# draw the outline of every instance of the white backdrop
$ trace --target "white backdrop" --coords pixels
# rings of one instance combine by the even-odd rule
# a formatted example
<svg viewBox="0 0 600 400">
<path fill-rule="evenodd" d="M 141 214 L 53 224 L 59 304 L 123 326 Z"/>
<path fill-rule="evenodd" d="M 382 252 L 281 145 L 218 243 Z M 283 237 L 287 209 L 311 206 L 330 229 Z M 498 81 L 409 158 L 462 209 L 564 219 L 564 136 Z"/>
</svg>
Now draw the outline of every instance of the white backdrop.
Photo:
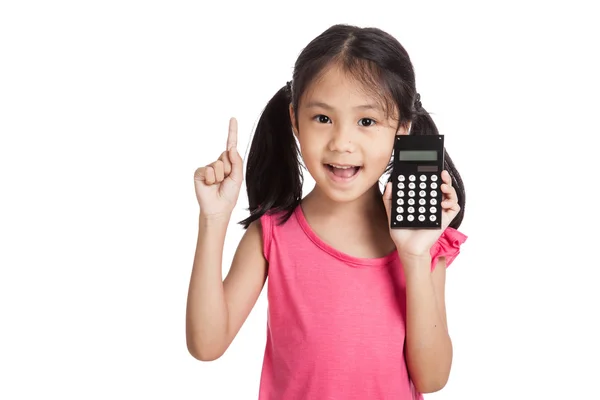
<svg viewBox="0 0 600 400">
<path fill-rule="evenodd" d="M 454 364 L 448 385 L 427 399 L 516 399 L 571 398 L 600 399 L 597 391 L 598 363 L 598 240 L 598 133 L 598 26 L 591 7 L 582 2 L 481 2 L 371 1 L 353 6 L 322 1 L 282 2 L 250 2 L 136 1 L 4 1 L 0 9 L 0 399 L 256 399 L 266 335 L 265 291 L 227 353 L 217 361 L 202 364 L 188 354 L 185 341 L 185 306 L 197 234 L 198 207 L 193 188 L 193 170 L 214 160 L 225 147 L 229 116 L 239 118 L 239 152 L 246 153 L 253 128 L 265 103 L 291 76 L 293 64 L 302 47 L 329 26 L 338 22 L 380 27 L 397 37 L 412 57 L 423 105 L 433 116 L 466 185 L 467 201 L 462 231 L 470 237 L 448 273 L 448 319 L 454 346 Z M 242 192 L 226 241 L 224 275 L 243 231 L 235 222 L 245 217 L 246 197 Z"/>
</svg>

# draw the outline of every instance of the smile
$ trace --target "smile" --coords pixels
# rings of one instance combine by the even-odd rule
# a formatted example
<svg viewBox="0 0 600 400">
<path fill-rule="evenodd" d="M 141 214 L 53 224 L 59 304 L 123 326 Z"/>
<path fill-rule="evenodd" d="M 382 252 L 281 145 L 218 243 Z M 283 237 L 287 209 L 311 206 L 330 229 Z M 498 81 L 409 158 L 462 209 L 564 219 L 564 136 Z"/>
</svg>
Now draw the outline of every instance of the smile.
<svg viewBox="0 0 600 400">
<path fill-rule="evenodd" d="M 344 183 L 348 182 L 354 179 L 358 174 L 362 167 L 360 166 L 347 165 L 331 164 L 324 164 L 324 166 L 327 171 L 328 176 L 334 181 Z"/>
</svg>

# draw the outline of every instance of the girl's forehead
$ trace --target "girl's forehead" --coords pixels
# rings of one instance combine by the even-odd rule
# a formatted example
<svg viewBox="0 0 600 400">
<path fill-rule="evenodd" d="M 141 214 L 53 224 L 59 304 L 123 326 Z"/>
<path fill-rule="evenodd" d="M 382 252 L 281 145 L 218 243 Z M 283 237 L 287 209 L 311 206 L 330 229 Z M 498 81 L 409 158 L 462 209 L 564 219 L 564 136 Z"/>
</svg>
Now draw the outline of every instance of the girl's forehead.
<svg viewBox="0 0 600 400">
<path fill-rule="evenodd" d="M 304 89 L 299 100 L 299 107 L 304 108 L 308 107 L 312 108 L 316 105 L 328 105 L 330 109 L 335 109 L 380 112 L 393 119 L 397 114 L 397 104 L 387 89 L 383 87 L 378 74 L 375 70 L 368 68 L 359 68 L 345 69 L 336 63 L 326 67 L 312 79 Z"/>
<path fill-rule="evenodd" d="M 385 99 L 375 93 L 366 89 L 357 83 L 346 85 L 338 85 L 324 82 L 320 85 L 316 85 L 312 88 L 308 88 L 302 96 L 299 107 L 308 110 L 317 109 L 330 111 L 351 112 L 364 112 L 385 114 L 386 106 Z"/>
<path fill-rule="evenodd" d="M 347 92 L 358 95 L 363 95 L 368 91 L 367 84 L 359 79 L 348 71 L 344 71 L 338 67 L 331 67 L 325 69 L 322 73 L 315 77 L 311 83 L 307 86 L 307 92 L 326 93 L 332 93 Z"/>
<path fill-rule="evenodd" d="M 376 93 L 378 91 L 368 87 L 357 79 L 344 74 L 326 74 L 317 78 L 307 86 L 302 96 L 302 100 L 303 106 L 315 105 L 313 103 L 330 103 L 353 104 L 363 106 L 368 105 L 381 107 L 382 97 Z"/>
</svg>

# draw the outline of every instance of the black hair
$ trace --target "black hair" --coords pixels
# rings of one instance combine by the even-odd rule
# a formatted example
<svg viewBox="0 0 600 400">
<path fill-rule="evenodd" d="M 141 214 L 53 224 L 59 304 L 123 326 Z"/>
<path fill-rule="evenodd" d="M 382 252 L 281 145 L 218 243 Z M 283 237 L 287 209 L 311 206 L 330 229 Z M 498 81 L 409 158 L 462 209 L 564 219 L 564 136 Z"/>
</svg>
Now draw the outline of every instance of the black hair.
<svg viewBox="0 0 600 400">
<path fill-rule="evenodd" d="M 298 110 L 301 97 L 309 85 L 319 79 L 328 66 L 336 64 L 380 98 L 388 115 L 399 115 L 398 128 L 411 124 L 410 135 L 439 135 L 437 127 L 429 114 L 421 105 L 415 84 L 415 74 L 409 55 L 401 44 L 391 35 L 377 28 L 364 28 L 343 24 L 330 27 L 309 43 L 301 52 L 294 66 L 292 81 L 278 90 L 265 107 L 256 127 L 247 159 L 246 182 L 250 216 L 239 223 L 246 228 L 265 213 L 283 212 L 280 222 L 287 220 L 301 202 L 303 179 L 300 152 L 293 132 L 289 110 L 290 102 L 294 110 Z M 449 173 L 458 196 L 460 212 L 449 225 L 455 229 L 460 226 L 464 214 L 465 192 L 462 180 L 451 159 L 444 148 L 445 168 Z M 392 167 L 391 161 L 385 172 L 390 172 Z"/>
</svg>

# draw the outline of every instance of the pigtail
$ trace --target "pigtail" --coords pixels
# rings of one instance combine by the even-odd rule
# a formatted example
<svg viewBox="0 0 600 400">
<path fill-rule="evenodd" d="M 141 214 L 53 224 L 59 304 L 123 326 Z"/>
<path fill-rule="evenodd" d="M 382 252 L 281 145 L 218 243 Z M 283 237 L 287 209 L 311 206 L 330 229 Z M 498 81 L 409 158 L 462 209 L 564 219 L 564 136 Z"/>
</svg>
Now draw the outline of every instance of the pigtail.
<svg viewBox="0 0 600 400">
<path fill-rule="evenodd" d="M 449 173 L 451 177 L 453 186 L 457 192 L 458 202 L 460 210 L 456 217 L 451 222 L 449 226 L 455 229 L 459 227 L 462 222 L 464 216 L 465 202 L 465 191 L 463 182 L 461 177 L 452 160 L 446 150 L 444 148 L 444 167 Z M 412 122 L 410 133 L 412 135 L 439 135 L 439 132 L 433 120 L 428 112 L 421 106 L 420 95 L 417 93 L 417 100 L 415 105 L 414 116 Z"/>
<path fill-rule="evenodd" d="M 265 213 L 284 211 L 281 222 L 287 220 L 301 201 L 303 177 L 299 157 L 299 150 L 294 136 L 289 112 L 290 94 L 288 87 L 284 86 L 273 97 L 266 106 L 258 122 L 247 158 L 246 184 L 250 216 L 239 223 L 246 228 Z"/>
</svg>

